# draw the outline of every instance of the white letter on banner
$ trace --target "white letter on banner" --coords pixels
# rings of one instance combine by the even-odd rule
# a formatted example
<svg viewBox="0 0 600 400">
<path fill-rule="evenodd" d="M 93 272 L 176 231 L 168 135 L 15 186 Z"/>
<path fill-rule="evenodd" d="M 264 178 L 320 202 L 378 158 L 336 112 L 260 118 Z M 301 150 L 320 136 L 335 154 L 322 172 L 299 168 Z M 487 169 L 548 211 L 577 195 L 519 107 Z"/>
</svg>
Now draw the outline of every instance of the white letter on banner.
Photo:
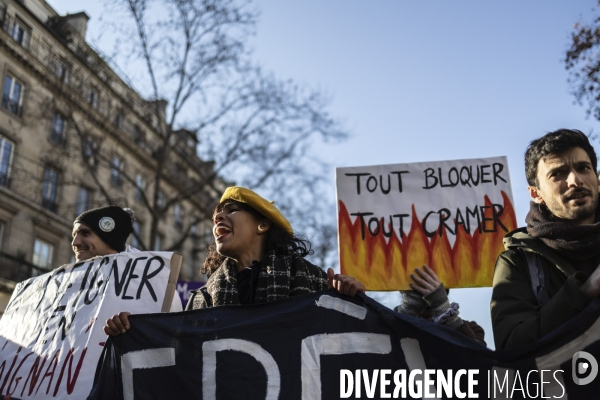
<svg viewBox="0 0 600 400">
<path fill-rule="evenodd" d="M 157 349 L 150 349 L 130 352 L 122 355 L 121 366 L 123 386 L 123 392 L 124 400 L 134 400 L 133 375 L 133 369 L 144 369 L 171 366 L 175 365 L 175 348 L 159 348 Z"/>
<path fill-rule="evenodd" d="M 336 355 L 356 353 L 364 353 L 387 354 L 391 353 L 391 340 L 388 335 L 367 333 L 342 333 L 340 334 L 321 334 L 310 336 L 302 340 L 301 347 L 301 368 L 302 390 L 302 400 L 316 400 L 321 399 L 321 380 L 320 355 Z"/>
<path fill-rule="evenodd" d="M 342 369 L 340 372 L 340 398 L 348 398 L 352 395 L 354 383 L 353 375 L 352 372 L 346 369 Z"/>
<path fill-rule="evenodd" d="M 216 399 L 216 353 L 219 351 L 237 351 L 245 353 L 253 357 L 264 367 L 267 377 L 267 387 L 266 400 L 277 400 L 279 396 L 280 386 L 280 373 L 277 364 L 271 355 L 259 345 L 249 341 L 238 339 L 220 339 L 216 340 L 204 342 L 202 347 L 203 353 L 203 371 L 202 375 L 203 395 L 203 400 L 211 400 Z"/>
<path fill-rule="evenodd" d="M 344 300 L 327 295 L 322 295 L 316 303 L 317 306 L 337 311 L 361 320 L 365 319 L 367 312 L 366 308 Z"/>
</svg>

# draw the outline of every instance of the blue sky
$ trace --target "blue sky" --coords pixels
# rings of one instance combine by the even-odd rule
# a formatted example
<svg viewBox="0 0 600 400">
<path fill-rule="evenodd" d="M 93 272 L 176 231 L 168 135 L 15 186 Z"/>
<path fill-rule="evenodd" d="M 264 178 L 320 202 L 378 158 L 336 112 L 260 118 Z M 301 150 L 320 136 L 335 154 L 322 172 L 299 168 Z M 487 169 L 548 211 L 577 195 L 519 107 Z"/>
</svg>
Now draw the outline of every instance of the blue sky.
<svg viewBox="0 0 600 400">
<path fill-rule="evenodd" d="M 580 129 L 586 133 L 600 130 L 597 120 L 586 119 L 585 108 L 574 104 L 563 62 L 574 22 L 591 19 L 596 2 L 592 0 L 465 1 L 351 0 L 256 0 L 261 12 L 256 36 L 250 40 L 257 61 L 280 78 L 290 78 L 307 86 L 319 88 L 333 96 L 330 112 L 344 121 L 353 137 L 345 143 L 334 147 L 322 147 L 317 151 L 336 167 L 484 157 L 504 155 L 508 157 L 518 224 L 523 225 L 529 202 L 522 159 L 525 148 L 531 140 L 553 130 L 564 127 Z M 493 345 L 489 313 L 490 289 L 461 289 L 452 291 L 451 299 L 460 303 L 463 318 L 476 320 L 486 329 L 488 345 Z M 97 37 L 102 7 L 95 3 L 72 0 L 50 0 L 51 5 L 60 13 L 81 11 L 82 7 L 91 17 L 88 36 Z M 378 298 L 392 307 L 398 300 L 396 293 Z M 335 196 L 332 170 L 331 199 Z"/>
</svg>

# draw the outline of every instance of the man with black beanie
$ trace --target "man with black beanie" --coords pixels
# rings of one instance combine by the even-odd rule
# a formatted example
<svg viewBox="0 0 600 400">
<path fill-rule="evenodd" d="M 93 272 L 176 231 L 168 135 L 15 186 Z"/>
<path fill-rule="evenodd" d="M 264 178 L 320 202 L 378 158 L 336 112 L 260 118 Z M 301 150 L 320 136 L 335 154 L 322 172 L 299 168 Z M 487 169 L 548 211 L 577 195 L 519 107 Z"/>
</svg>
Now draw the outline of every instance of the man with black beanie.
<svg viewBox="0 0 600 400">
<path fill-rule="evenodd" d="M 129 236 L 133 231 L 133 212 L 128 209 L 123 209 L 117 206 L 112 205 L 86 211 L 79 215 L 74 222 L 72 237 L 72 247 L 76 257 L 77 261 L 85 260 L 98 256 L 102 256 L 110 254 L 114 254 L 125 251 L 125 244 Z"/>
<path fill-rule="evenodd" d="M 597 171 L 597 156 L 586 135 L 576 130 L 560 129 L 531 142 L 525 154 L 526 175 L 531 199 L 530 210 L 526 218 L 527 226 L 509 233 L 504 238 L 505 251 L 498 258 L 495 269 L 491 307 L 493 332 L 497 349 L 510 348 L 536 342 L 581 312 L 600 292 L 600 230 L 599 183 Z"/>
<path fill-rule="evenodd" d="M 134 216 L 133 211 L 127 208 L 123 209 L 117 206 L 112 205 L 87 211 L 78 216 L 74 222 L 72 246 L 77 261 L 87 260 L 96 256 L 103 256 L 111 254 L 116 254 L 126 250 L 126 242 L 129 236 L 133 231 L 133 226 Z M 179 296 L 173 296 L 170 312 L 176 312 L 183 310 Z M 138 251 L 130 248 L 126 251 Z"/>
</svg>

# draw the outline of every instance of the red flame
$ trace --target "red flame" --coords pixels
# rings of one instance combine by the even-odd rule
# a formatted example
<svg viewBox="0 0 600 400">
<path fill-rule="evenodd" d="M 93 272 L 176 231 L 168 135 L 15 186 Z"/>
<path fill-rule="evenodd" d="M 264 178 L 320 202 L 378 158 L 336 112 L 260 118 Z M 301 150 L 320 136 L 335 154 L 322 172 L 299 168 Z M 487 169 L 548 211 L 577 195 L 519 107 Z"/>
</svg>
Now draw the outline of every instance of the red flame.
<svg viewBox="0 0 600 400">
<path fill-rule="evenodd" d="M 383 233 L 384 219 L 380 220 L 381 231 L 372 236 L 367 230 L 364 240 L 361 235 L 361 220 L 357 217 L 353 224 L 344 202 L 339 201 L 339 252 L 342 273 L 352 276 L 361 281 L 370 290 L 402 290 L 409 289 L 410 275 L 415 268 L 427 264 L 433 269 L 447 288 L 456 287 L 472 287 L 491 286 L 494 266 L 497 257 L 503 249 L 502 240 L 505 233 L 516 229 L 516 216 L 510 200 L 503 191 L 503 210 L 501 214 L 495 215 L 498 211 L 487 196 L 484 197 L 484 206 L 481 213 L 482 219 L 472 235 L 468 233 L 463 225 L 458 224 L 453 247 L 450 243 L 447 229 L 442 225 L 430 240 L 424 232 L 413 204 L 412 213 L 411 228 L 407 236 L 400 239 L 389 223 L 384 231 L 391 231 L 391 236 L 386 239 Z"/>
</svg>

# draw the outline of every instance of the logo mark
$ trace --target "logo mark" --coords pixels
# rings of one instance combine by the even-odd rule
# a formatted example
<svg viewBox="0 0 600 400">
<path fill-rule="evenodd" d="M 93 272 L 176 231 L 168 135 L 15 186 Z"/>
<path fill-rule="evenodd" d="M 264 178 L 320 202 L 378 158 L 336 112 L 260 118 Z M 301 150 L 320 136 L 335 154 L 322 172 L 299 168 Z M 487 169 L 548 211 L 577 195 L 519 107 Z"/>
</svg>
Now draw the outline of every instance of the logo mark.
<svg viewBox="0 0 600 400">
<path fill-rule="evenodd" d="M 575 384 L 580 385 L 586 385 L 592 382 L 598 374 L 598 363 L 593 355 L 584 351 L 577 351 L 572 358 L 572 377 Z"/>
<path fill-rule="evenodd" d="M 109 217 L 103 217 L 99 222 L 99 227 L 102 231 L 107 232 L 111 232 L 115 227 L 115 223 L 113 219 Z"/>
</svg>

